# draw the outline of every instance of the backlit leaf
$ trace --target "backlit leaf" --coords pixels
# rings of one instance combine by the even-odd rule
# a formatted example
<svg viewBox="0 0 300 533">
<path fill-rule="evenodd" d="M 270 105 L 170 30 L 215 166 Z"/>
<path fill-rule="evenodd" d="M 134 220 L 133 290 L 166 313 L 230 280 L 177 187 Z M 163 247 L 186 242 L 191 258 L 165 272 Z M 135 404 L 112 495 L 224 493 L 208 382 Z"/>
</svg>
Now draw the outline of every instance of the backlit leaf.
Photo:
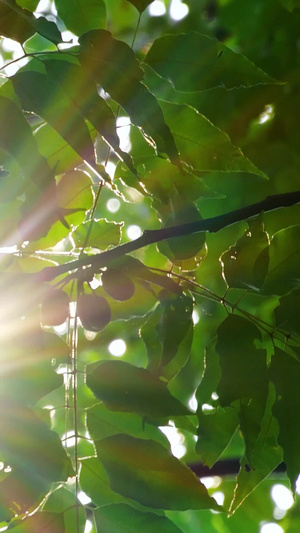
<svg viewBox="0 0 300 533">
<path fill-rule="evenodd" d="M 269 249 L 270 261 L 267 275 L 262 289 L 265 294 L 275 294 L 282 295 L 287 293 L 294 288 L 298 288 L 300 283 L 299 271 L 300 261 L 300 225 L 289 227 L 279 231 L 272 237 Z"/>
<path fill-rule="evenodd" d="M 249 399 L 261 394 L 265 394 L 267 385 L 267 377 L 266 354 L 265 350 L 256 348 L 255 341 L 261 339 L 261 335 L 257 327 L 246 319 L 236 315 L 229 315 L 217 329 L 218 339 L 216 346 L 216 350 L 219 356 L 222 374 L 220 382 L 217 391 L 220 398 L 220 405 L 225 406 L 229 405 L 236 400 Z"/>
<path fill-rule="evenodd" d="M 287 466 L 287 471 L 293 492 L 296 490 L 296 483 L 300 469 L 300 433 L 299 429 L 300 425 L 300 420 L 299 409 L 300 405 L 299 394 L 300 372 L 300 363 L 288 354 L 279 349 L 275 349 L 274 355 L 272 357 L 270 371 L 270 376 L 275 386 L 276 394 L 276 400 L 273 409 L 273 413 L 277 420 L 279 425 L 279 430 L 278 443 L 283 447 L 284 460 Z"/>
<path fill-rule="evenodd" d="M 242 237 L 221 256 L 225 278 L 229 287 L 233 287 L 245 289 L 254 289 L 261 288 L 267 272 L 269 259 L 268 241 L 268 236 L 259 220 L 249 220 L 247 229 Z"/>
<path fill-rule="evenodd" d="M 265 178 L 265 174 L 256 167 L 245 157 L 240 149 L 232 144 L 227 134 L 215 126 L 206 118 L 193 108 L 186 105 L 179 105 L 167 102 L 159 101 L 161 107 L 163 111 L 166 122 L 170 128 L 175 140 L 178 150 L 181 159 L 191 166 L 194 170 L 203 171 L 213 170 L 223 172 L 246 172 L 258 175 Z"/>
<path fill-rule="evenodd" d="M 28 517 L 24 520 L 20 521 L 19 525 L 17 525 L 14 528 L 15 533 L 26 533 L 29 531 L 34 532 L 41 531 L 44 533 L 51 533 L 55 530 L 55 533 L 66 533 L 64 522 L 63 514 L 61 513 L 46 511 L 39 511 L 33 515 Z"/>
<path fill-rule="evenodd" d="M 95 443 L 99 460 L 103 463 L 109 477 L 111 488 L 122 495 L 133 499 L 146 506 L 161 509 L 178 509 L 182 510 L 191 509 L 220 509 L 214 500 L 210 498 L 204 486 L 192 472 L 161 445 L 154 441 L 138 439 L 125 435 L 120 434 L 100 440 Z"/>
<path fill-rule="evenodd" d="M 265 413 L 261 423 L 261 430 L 252 453 L 251 462 L 252 460 L 252 468 L 249 468 L 245 459 L 242 459 L 240 471 L 238 475 L 233 499 L 230 508 L 230 513 L 233 514 L 244 501 L 267 476 L 272 473 L 282 460 L 282 451 L 277 442 L 278 430 L 278 425 L 276 420 L 272 413 L 272 407 L 275 395 L 273 386 L 269 392 Z"/>
<path fill-rule="evenodd" d="M 120 159 L 126 163 L 130 169 L 134 172 L 131 159 L 129 155 L 121 150 L 119 146 L 119 140 L 116 130 L 116 118 L 112 110 L 103 98 L 98 95 L 96 85 L 84 75 L 85 71 L 78 65 L 65 60 L 52 60 L 48 59 L 43 61 L 45 68 L 53 83 L 57 85 L 57 91 L 65 93 L 71 99 L 72 103 L 81 114 L 85 118 L 91 123 L 114 151 L 119 155 Z"/>
<path fill-rule="evenodd" d="M 93 145 L 89 131 L 85 122 L 81 115 L 63 91 L 57 91 L 57 85 L 51 81 L 51 78 L 41 73 L 32 70 L 19 72 L 12 77 L 11 80 L 22 104 L 23 109 L 33 112 L 40 116 L 47 122 L 53 126 L 56 130 L 82 158 L 92 163 L 94 162 L 95 158 Z"/>
<path fill-rule="evenodd" d="M 211 468 L 218 459 L 232 438 L 238 426 L 238 413 L 235 407 L 231 406 L 225 407 L 220 407 L 218 400 L 213 400 L 211 396 L 215 393 L 220 378 L 221 372 L 218 355 L 213 347 L 207 347 L 205 355 L 204 372 L 199 386 L 196 392 L 196 398 L 198 402 L 197 416 L 199 422 L 197 431 L 198 439 L 196 443 L 195 450 L 199 455 L 202 462 Z"/>
<path fill-rule="evenodd" d="M 88 232 L 90 231 L 89 235 L 88 244 L 89 247 L 97 248 L 103 250 L 112 245 L 118 245 L 120 241 L 122 223 L 118 224 L 113 222 L 109 222 L 105 219 L 95 219 L 95 220 L 82 223 L 73 230 L 71 235 L 75 246 L 79 248 L 83 246 Z"/>
<path fill-rule="evenodd" d="M 125 110 L 128 114 L 132 123 L 142 128 L 145 134 L 154 140 L 159 152 L 167 153 L 173 162 L 178 163 L 178 155 L 174 140 L 169 128 L 165 123 L 162 111 L 154 95 L 140 82 L 143 78 L 143 72 L 132 50 L 125 43 L 112 38 L 111 33 L 105 30 L 95 30 L 82 35 L 79 40 L 81 46 L 79 60 L 95 81 L 99 83 Z"/>
<path fill-rule="evenodd" d="M 1 0 L 0 5 L 0 35 L 8 37 L 21 43 L 23 43 L 33 35 L 37 33 L 56 44 L 60 43 L 62 39 L 59 31 L 55 23 L 46 19 L 45 17 L 36 18 L 31 11 L 24 9 L 14 0 Z"/>
<path fill-rule="evenodd" d="M 112 530 L 116 533 L 125 533 L 129 531 L 132 533 L 140 533 L 141 529 L 145 533 L 157 533 L 157 531 L 162 531 L 165 533 L 182 533 L 182 531 L 172 522 L 167 517 L 147 512 L 143 512 L 125 504 L 120 503 L 104 506 L 96 510 L 94 514 L 98 533 L 105 533 Z"/>
<path fill-rule="evenodd" d="M 104 467 L 96 457 L 91 458 L 82 459 L 80 473 L 80 484 L 81 488 L 92 500 L 94 504 L 100 506 L 108 504 L 122 502 L 125 498 L 115 492 L 110 487 L 109 479 L 106 471 Z"/>
<path fill-rule="evenodd" d="M 169 443 L 164 434 L 154 425 L 145 423 L 138 414 L 118 411 L 112 411 L 106 407 L 103 403 L 98 403 L 87 410 L 87 426 L 91 437 L 95 440 L 108 437 L 115 434 L 122 433 L 126 433 L 134 437 L 154 440 L 158 442 L 169 449 Z"/>
<path fill-rule="evenodd" d="M 0 148 L 8 153 L 16 160 L 25 177 L 31 179 L 40 189 L 52 182 L 53 172 L 49 166 L 45 158 L 39 153 L 38 148 L 30 127 L 24 116 L 18 107 L 14 102 L 7 98 L 0 96 L 0 123 L 1 127 L 0 140 Z M 30 157 L 27 156 L 30 152 Z"/>
<path fill-rule="evenodd" d="M 217 390 L 220 400 L 220 405 L 226 407 L 236 400 L 239 400 L 239 417 L 241 430 L 245 441 L 246 450 L 245 455 L 251 467 L 252 465 L 252 457 L 261 428 L 261 422 L 263 418 L 268 392 L 268 385 L 266 355 L 266 351 L 255 347 L 255 342 L 261 338 L 260 333 L 254 324 L 239 316 L 230 315 L 217 329 L 218 339 L 216 346 L 216 350 L 219 356 L 222 373 Z"/>
<path fill-rule="evenodd" d="M 183 91 L 199 91 L 221 86 L 230 89 L 236 87 L 247 87 L 259 84 L 277 83 L 274 79 L 257 67 L 244 56 L 235 52 L 216 39 L 194 32 L 188 34 L 166 35 L 156 40 L 150 49 L 145 60 L 159 75 L 171 81 L 176 89 Z"/>
<path fill-rule="evenodd" d="M 282 297 L 279 301 L 279 306 L 275 308 L 275 314 L 276 324 L 279 329 L 283 330 L 292 335 L 300 336 L 300 290 L 297 289 Z"/>
<path fill-rule="evenodd" d="M 31 11 L 35 11 L 39 2 L 39 0 L 16 0 L 17 4 L 21 7 L 27 9 Z"/>
<path fill-rule="evenodd" d="M 55 5 L 59 16 L 63 21 L 68 29 L 75 34 L 79 36 L 93 29 L 105 27 L 106 23 L 106 11 L 105 2 L 102 0 L 55 0 Z"/>
<path fill-rule="evenodd" d="M 165 383 L 160 380 L 150 372 L 142 368 L 136 367 L 124 361 L 103 361 L 87 375 L 87 385 L 93 392 L 95 396 L 105 403 L 108 408 L 117 411 L 134 412 L 142 416 L 147 416 L 153 418 L 160 418 L 190 414 L 190 411 L 170 393 Z"/>
</svg>

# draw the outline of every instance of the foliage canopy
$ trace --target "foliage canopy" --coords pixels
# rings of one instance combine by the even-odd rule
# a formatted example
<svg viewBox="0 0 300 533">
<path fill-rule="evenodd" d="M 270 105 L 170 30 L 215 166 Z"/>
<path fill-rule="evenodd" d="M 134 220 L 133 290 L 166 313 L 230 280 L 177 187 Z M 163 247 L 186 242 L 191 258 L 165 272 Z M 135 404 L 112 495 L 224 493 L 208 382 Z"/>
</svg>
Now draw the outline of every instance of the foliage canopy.
<svg viewBox="0 0 300 533">
<path fill-rule="evenodd" d="M 113 0 L 48 0 L 0 0 L 1 69 L 0 88 L 0 299 L 1 349 L 0 526 L 17 531 L 72 533 L 140 532 L 193 533 L 199 530 L 256 532 L 264 522 L 277 522 L 285 531 L 297 531 L 300 525 L 297 500 L 288 513 L 274 509 L 269 493 L 276 478 L 296 495 L 300 464 L 300 330 L 299 119 L 298 115 L 300 3 L 296 0 L 191 0 L 181 1 Z M 230 464 L 241 464 L 235 479 Z M 195 472 L 202 478 L 211 473 L 210 483 L 200 481 Z"/>
</svg>

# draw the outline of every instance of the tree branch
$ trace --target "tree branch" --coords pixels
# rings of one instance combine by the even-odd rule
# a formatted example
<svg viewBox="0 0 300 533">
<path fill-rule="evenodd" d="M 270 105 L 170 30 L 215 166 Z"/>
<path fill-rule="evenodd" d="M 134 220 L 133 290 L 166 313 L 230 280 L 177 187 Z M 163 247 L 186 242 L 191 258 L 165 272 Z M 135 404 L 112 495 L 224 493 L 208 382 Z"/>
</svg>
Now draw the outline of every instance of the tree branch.
<svg viewBox="0 0 300 533">
<path fill-rule="evenodd" d="M 268 212 L 279 208 L 292 206 L 300 202 L 300 191 L 296 191 L 270 196 L 261 201 L 225 214 L 210 218 L 180 225 L 173 226 L 156 230 L 145 230 L 142 236 L 135 240 L 121 245 L 107 251 L 91 256 L 85 256 L 65 264 L 52 267 L 47 267 L 40 271 L 38 278 L 42 281 L 50 281 L 63 274 L 80 268 L 84 266 L 89 266 L 95 271 L 105 266 L 111 261 L 128 253 L 135 251 L 151 244 L 159 242 L 170 238 L 179 237 L 205 231 L 212 232 L 216 232 L 237 222 L 242 221 L 255 216 L 263 212 Z"/>
</svg>

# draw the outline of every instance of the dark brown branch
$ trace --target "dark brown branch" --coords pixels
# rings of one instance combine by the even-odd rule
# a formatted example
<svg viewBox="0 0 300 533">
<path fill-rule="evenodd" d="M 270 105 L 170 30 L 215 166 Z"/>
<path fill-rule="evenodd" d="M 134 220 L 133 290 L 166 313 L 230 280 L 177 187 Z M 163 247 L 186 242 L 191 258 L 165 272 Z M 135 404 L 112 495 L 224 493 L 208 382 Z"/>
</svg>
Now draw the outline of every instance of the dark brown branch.
<svg viewBox="0 0 300 533">
<path fill-rule="evenodd" d="M 239 472 L 241 467 L 239 459 L 227 459 L 218 461 L 210 468 L 206 466 L 202 463 L 194 463 L 188 464 L 188 467 L 200 478 L 204 477 L 217 476 L 221 477 L 226 476 L 235 477 Z M 286 470 L 286 465 L 282 461 L 275 469 L 271 474 L 285 474 Z"/>
<path fill-rule="evenodd" d="M 85 256 L 77 260 L 71 261 L 69 263 L 52 267 L 47 267 L 39 273 L 39 279 L 46 281 L 50 281 L 63 274 L 77 269 L 89 265 L 95 270 L 105 266 L 112 260 L 144 247 L 170 238 L 184 236 L 203 231 L 216 232 L 223 228 L 235 223 L 255 216 L 262 212 L 268 212 L 279 208 L 292 206 L 300 202 L 300 191 L 297 191 L 270 196 L 257 203 L 232 211 L 228 213 L 207 219 L 156 230 L 145 230 L 142 236 L 135 240 L 116 247 L 110 250 L 91 256 Z"/>
</svg>

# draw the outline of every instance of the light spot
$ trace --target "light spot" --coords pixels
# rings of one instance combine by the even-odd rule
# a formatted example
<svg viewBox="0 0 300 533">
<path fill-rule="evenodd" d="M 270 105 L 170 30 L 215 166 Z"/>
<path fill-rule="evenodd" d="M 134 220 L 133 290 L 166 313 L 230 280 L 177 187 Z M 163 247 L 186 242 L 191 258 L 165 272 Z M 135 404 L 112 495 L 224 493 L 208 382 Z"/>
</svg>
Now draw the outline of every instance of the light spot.
<svg viewBox="0 0 300 533">
<path fill-rule="evenodd" d="M 112 161 L 108 161 L 105 166 L 105 170 L 112 180 L 114 178 L 115 170 L 116 170 L 116 166 Z"/>
<path fill-rule="evenodd" d="M 213 492 L 212 496 L 219 505 L 222 506 L 224 502 L 225 498 L 224 492 L 218 491 L 214 493 Z"/>
<path fill-rule="evenodd" d="M 183 457 L 186 453 L 186 447 L 184 444 L 185 438 L 183 434 L 179 432 L 177 428 L 175 427 L 173 422 L 169 421 L 170 425 L 168 426 L 163 426 L 159 427 L 160 431 L 165 434 L 170 444 L 173 456 L 179 459 Z"/>
<path fill-rule="evenodd" d="M 300 475 L 299 475 L 296 482 L 296 490 L 297 494 L 300 494 Z"/>
<path fill-rule="evenodd" d="M 206 477 L 200 478 L 201 483 L 208 489 L 214 488 L 218 488 L 220 485 L 222 480 L 221 479 L 219 476 L 212 476 L 210 477 Z"/>
<path fill-rule="evenodd" d="M 130 225 L 127 229 L 126 233 L 128 238 L 131 240 L 134 240 L 138 238 L 142 235 L 142 231 L 140 227 L 137 225 Z"/>
<path fill-rule="evenodd" d="M 196 325 L 199 321 L 200 320 L 199 313 L 196 309 L 194 309 L 192 315 L 193 324 Z"/>
<path fill-rule="evenodd" d="M 119 200 L 115 198 L 112 198 L 108 200 L 106 204 L 106 208 L 112 213 L 116 213 L 119 210 L 120 206 L 121 205 Z"/>
<path fill-rule="evenodd" d="M 82 505 L 86 505 L 90 503 L 92 501 L 91 499 L 85 492 L 81 491 L 80 491 L 77 496 L 78 499 Z"/>
<path fill-rule="evenodd" d="M 204 412 L 214 411 L 215 409 L 216 408 L 211 405 L 206 403 L 205 402 L 202 406 L 202 412 L 206 413 Z"/>
<path fill-rule="evenodd" d="M 131 148 L 130 135 L 130 119 L 127 117 L 118 117 L 116 122 L 117 132 L 120 142 L 120 146 L 121 150 L 128 152 Z"/>
<path fill-rule="evenodd" d="M 291 492 L 288 488 L 281 484 L 277 484 L 272 487 L 271 492 L 271 496 L 274 502 L 278 508 L 284 511 L 288 510 L 294 503 L 293 497 Z"/>
<path fill-rule="evenodd" d="M 274 108 L 272 105 L 268 105 L 266 106 L 265 107 L 263 113 L 260 114 L 258 120 L 259 124 L 263 124 L 268 121 L 274 118 Z"/>
<path fill-rule="evenodd" d="M 61 440 L 66 448 L 74 447 L 76 443 L 76 439 L 75 436 L 74 431 L 69 431 L 64 434 L 63 435 Z"/>
<path fill-rule="evenodd" d="M 166 9 L 163 1 L 159 0 L 154 0 L 156 1 L 152 2 L 148 8 L 148 9 L 150 16 L 155 17 L 163 16 L 166 12 Z"/>
<path fill-rule="evenodd" d="M 269 522 L 270 523 L 265 523 L 261 526 L 260 531 L 260 533 L 284 533 L 284 531 L 278 524 Z"/>
<path fill-rule="evenodd" d="M 189 12 L 189 8 L 186 4 L 181 2 L 181 0 L 172 0 L 172 1 L 169 12 L 171 18 L 175 21 L 179 21 L 186 17 Z"/>
<path fill-rule="evenodd" d="M 126 351 L 127 347 L 125 341 L 122 339 L 116 339 L 110 343 L 108 347 L 110 354 L 116 357 L 120 357 L 123 356 Z"/>
<path fill-rule="evenodd" d="M 49 0 L 40 0 L 40 1 L 35 12 L 36 13 L 44 13 L 50 10 L 50 4 Z"/>
<path fill-rule="evenodd" d="M 91 532 L 93 529 L 93 525 L 91 521 L 89 520 L 87 520 L 85 524 L 85 526 L 84 533 L 91 533 Z"/>
<path fill-rule="evenodd" d="M 216 401 L 217 399 L 218 401 L 219 397 L 217 393 L 215 392 L 214 391 L 211 395 L 212 400 Z"/>
<path fill-rule="evenodd" d="M 198 401 L 197 401 L 195 393 L 189 398 L 188 405 L 190 409 L 194 412 L 196 412 L 198 405 Z"/>
<path fill-rule="evenodd" d="M 62 335 L 66 333 L 68 329 L 68 320 L 65 321 L 65 322 L 57 326 L 54 326 L 53 329 L 58 335 Z"/>
</svg>

